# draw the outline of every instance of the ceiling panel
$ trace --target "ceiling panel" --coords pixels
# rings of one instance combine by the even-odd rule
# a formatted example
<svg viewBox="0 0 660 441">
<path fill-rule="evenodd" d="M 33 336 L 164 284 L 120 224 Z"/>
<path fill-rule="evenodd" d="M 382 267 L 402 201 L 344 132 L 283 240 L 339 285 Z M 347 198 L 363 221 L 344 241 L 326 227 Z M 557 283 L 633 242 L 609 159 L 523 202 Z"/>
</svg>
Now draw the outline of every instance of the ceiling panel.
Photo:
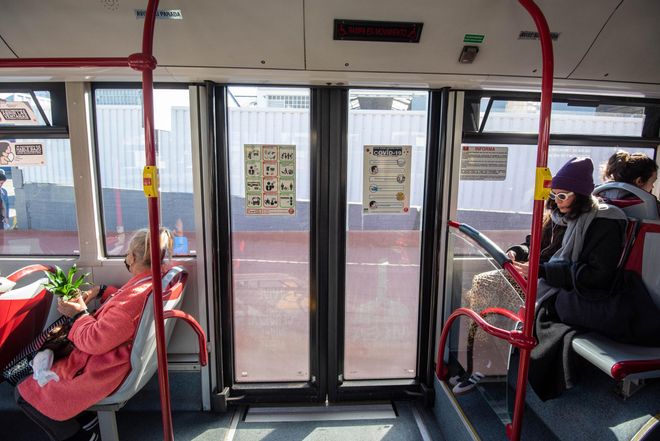
<svg viewBox="0 0 660 441">
<path fill-rule="evenodd" d="M 660 26 L 658 22 L 660 18 L 660 1 L 656 0 L 624 1 L 617 10 L 585 58 L 570 78 L 584 79 L 585 78 L 618 81 L 660 83 Z"/>
<path fill-rule="evenodd" d="M 159 9 L 181 9 L 184 20 L 156 20 L 154 53 L 160 64 L 166 65 L 251 67 L 297 69 L 304 69 L 303 16 L 302 0 L 197 0 L 193 2 L 165 0 L 160 2 Z M 144 9 L 147 2 L 143 0 L 102 0 L 82 2 L 78 0 L 45 1 L 41 0 L 24 0 L 12 2 L 4 2 L 0 16 L 0 26 L 7 41 L 21 57 L 106 56 L 124 56 L 140 50 L 143 20 L 135 17 L 135 9 Z"/>
<path fill-rule="evenodd" d="M 520 30 L 536 30 L 531 18 L 516 1 L 470 0 L 412 0 L 406 3 L 395 0 L 364 1 L 344 0 L 307 0 L 305 6 L 307 45 L 307 69 L 451 73 L 456 74 L 479 74 L 540 76 L 540 46 L 538 41 L 517 40 Z M 555 45 L 555 76 L 566 77 L 580 60 L 619 0 L 545 0 L 538 2 L 548 20 L 551 31 L 562 33 Z M 420 44 L 332 41 L 333 18 L 424 22 Z M 486 35 L 475 62 L 469 66 L 458 63 L 464 35 L 469 33 Z"/>
<path fill-rule="evenodd" d="M 0 40 L 0 58 L 15 58 L 15 56 L 2 40 Z"/>
</svg>

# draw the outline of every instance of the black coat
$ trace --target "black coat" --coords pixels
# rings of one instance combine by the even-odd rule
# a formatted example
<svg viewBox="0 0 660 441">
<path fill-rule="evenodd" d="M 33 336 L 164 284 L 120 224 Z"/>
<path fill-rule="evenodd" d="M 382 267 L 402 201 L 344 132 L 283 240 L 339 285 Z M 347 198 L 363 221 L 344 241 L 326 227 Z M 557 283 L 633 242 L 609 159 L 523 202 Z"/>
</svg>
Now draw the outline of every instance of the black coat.
<svg viewBox="0 0 660 441">
<path fill-rule="evenodd" d="M 547 283 L 561 289 L 554 299 L 554 308 L 561 322 L 583 330 L 599 332 L 606 336 L 618 341 L 642 345 L 660 345 L 660 312 L 648 293 L 640 276 L 634 272 L 617 269 L 622 250 L 625 225 L 620 221 L 596 218 L 587 230 L 583 248 L 578 261 L 571 264 L 564 262 L 547 262 L 542 265 L 542 272 Z"/>
</svg>

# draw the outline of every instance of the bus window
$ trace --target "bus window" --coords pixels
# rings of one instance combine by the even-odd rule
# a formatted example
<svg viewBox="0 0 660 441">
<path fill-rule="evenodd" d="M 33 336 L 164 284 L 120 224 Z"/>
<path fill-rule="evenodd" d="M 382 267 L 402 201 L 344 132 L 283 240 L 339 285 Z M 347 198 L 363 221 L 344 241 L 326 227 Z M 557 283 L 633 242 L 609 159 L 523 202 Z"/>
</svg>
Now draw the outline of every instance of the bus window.
<svg viewBox="0 0 660 441">
<path fill-rule="evenodd" d="M 638 137 L 642 135 L 645 119 L 645 107 L 641 106 L 600 104 L 596 105 L 577 105 L 567 102 L 553 102 L 550 129 L 552 134 L 604 135 L 615 136 L 633 136 Z M 486 119 L 483 130 L 484 133 L 504 132 L 509 133 L 537 133 L 539 124 L 540 106 L 540 101 L 511 100 L 485 97 L 480 101 L 480 125 Z"/>
<path fill-rule="evenodd" d="M 68 139 L 13 139 L 0 141 L 0 189 L 4 210 L 4 222 L 0 244 L 0 254 L 9 255 L 79 255 L 79 246 L 70 144 Z M 19 166 L 11 165 L 17 163 L 17 156 L 26 148 L 33 152 L 41 151 L 41 155 L 34 154 Z"/>
<path fill-rule="evenodd" d="M 458 206 L 457 221 L 471 225 L 483 232 L 503 249 L 519 243 L 523 242 L 531 227 L 533 189 L 536 157 L 536 145 L 496 144 L 470 144 L 462 144 L 462 147 L 506 147 L 506 173 L 497 180 L 483 179 L 471 179 L 464 175 L 461 175 L 458 192 Z M 548 166 L 552 172 L 556 172 L 562 164 L 573 157 L 590 157 L 595 165 L 593 178 L 596 184 L 602 183 L 600 166 L 605 163 L 609 157 L 619 149 L 618 147 L 588 146 L 563 146 L 551 145 L 549 149 Z M 654 153 L 653 149 L 628 147 L 629 151 L 641 152 L 653 157 Z"/>
<path fill-rule="evenodd" d="M 94 94 L 98 158 L 106 255 L 111 256 L 124 256 L 132 231 L 148 226 L 147 205 L 142 188 L 142 170 L 145 164 L 142 104 L 142 91 L 138 89 L 116 89 L 96 88 Z M 190 130 L 189 94 L 187 89 L 156 89 L 154 93 L 157 157 L 160 181 L 160 202 L 161 224 L 172 230 L 174 237 L 174 255 L 196 255 L 196 246 L 193 200 L 192 152 Z"/>
</svg>

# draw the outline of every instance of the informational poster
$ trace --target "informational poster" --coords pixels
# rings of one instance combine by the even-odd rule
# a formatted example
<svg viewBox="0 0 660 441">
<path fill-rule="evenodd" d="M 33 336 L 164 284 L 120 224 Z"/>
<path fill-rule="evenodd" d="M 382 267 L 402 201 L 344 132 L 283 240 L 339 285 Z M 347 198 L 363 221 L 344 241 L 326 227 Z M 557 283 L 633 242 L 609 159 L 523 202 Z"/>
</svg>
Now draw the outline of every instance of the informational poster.
<svg viewBox="0 0 660 441">
<path fill-rule="evenodd" d="M 0 100 L 0 124 L 5 125 L 40 125 L 33 110 L 28 102 L 19 101 L 13 102 L 2 100 Z"/>
<path fill-rule="evenodd" d="M 34 142 L 18 142 L 0 141 L 0 166 L 30 166 L 45 165 L 44 146 L 42 143 Z"/>
<path fill-rule="evenodd" d="M 296 187 L 295 183 L 296 165 L 296 145 L 279 145 L 245 144 L 244 149 L 245 179 L 245 206 L 247 215 L 295 215 L 296 201 Z"/>
<path fill-rule="evenodd" d="M 376 214 L 380 213 L 401 214 L 407 213 L 410 208 L 410 187 L 412 146 L 406 145 L 364 145 L 363 195 L 363 214 Z"/>
<path fill-rule="evenodd" d="M 480 146 L 462 146 L 461 159 L 460 180 L 491 181 L 502 181 L 506 179 L 508 154 L 508 147 Z"/>
</svg>

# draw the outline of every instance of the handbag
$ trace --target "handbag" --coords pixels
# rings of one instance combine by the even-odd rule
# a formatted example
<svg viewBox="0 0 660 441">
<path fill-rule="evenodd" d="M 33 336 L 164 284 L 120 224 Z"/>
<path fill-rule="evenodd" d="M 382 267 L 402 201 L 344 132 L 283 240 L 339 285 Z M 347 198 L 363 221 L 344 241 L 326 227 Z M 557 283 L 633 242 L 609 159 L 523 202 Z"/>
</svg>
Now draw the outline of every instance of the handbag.
<svg viewBox="0 0 660 441">
<path fill-rule="evenodd" d="M 41 350 L 50 349 L 53 351 L 55 359 L 63 358 L 70 354 L 74 347 L 67 337 L 71 324 L 68 317 L 62 316 L 50 325 L 3 368 L 2 373 L 2 379 L 15 386 L 25 378 L 33 373 L 31 362 L 35 355 Z"/>
</svg>

